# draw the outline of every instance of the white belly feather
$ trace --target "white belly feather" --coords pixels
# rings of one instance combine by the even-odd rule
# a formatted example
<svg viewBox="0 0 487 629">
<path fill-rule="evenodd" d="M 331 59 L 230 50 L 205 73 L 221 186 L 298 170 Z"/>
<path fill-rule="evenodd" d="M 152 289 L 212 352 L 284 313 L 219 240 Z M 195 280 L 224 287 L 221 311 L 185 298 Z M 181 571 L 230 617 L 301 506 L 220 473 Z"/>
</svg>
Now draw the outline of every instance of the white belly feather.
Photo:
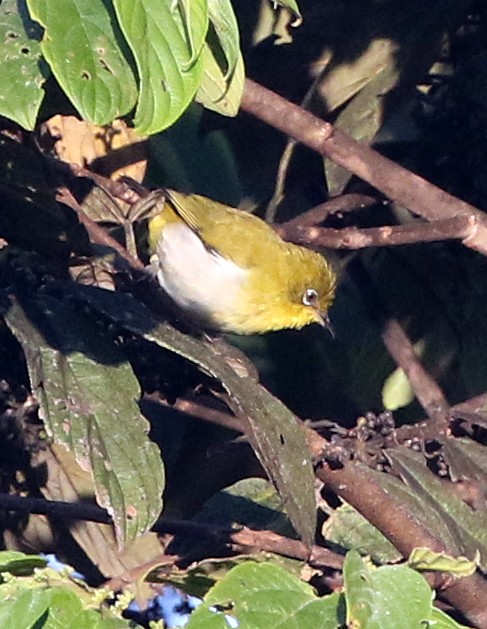
<svg viewBox="0 0 487 629">
<path fill-rule="evenodd" d="M 249 272 L 205 247 L 196 233 L 185 224 L 170 224 L 165 227 L 157 245 L 156 254 L 158 259 L 157 278 L 164 289 L 169 295 L 183 310 L 188 311 L 194 316 L 210 322 L 218 323 L 221 318 L 235 311 L 236 304 L 243 283 Z"/>
</svg>

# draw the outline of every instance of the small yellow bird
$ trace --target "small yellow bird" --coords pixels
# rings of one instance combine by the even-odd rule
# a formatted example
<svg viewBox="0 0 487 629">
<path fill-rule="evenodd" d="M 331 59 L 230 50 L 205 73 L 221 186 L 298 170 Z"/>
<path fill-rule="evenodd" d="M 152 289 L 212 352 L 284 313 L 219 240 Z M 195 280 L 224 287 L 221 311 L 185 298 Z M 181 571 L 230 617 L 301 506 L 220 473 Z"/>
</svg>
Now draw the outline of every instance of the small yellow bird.
<svg viewBox="0 0 487 629">
<path fill-rule="evenodd" d="M 164 189 L 166 199 L 162 211 L 149 221 L 149 248 L 151 255 L 151 267 L 164 290 L 183 311 L 204 328 L 242 335 L 268 332 L 288 328 L 301 328 L 314 322 L 330 328 L 327 312 L 334 298 L 336 286 L 336 275 L 324 257 L 306 248 L 283 241 L 267 223 L 257 217 L 201 196 L 185 194 Z"/>
</svg>

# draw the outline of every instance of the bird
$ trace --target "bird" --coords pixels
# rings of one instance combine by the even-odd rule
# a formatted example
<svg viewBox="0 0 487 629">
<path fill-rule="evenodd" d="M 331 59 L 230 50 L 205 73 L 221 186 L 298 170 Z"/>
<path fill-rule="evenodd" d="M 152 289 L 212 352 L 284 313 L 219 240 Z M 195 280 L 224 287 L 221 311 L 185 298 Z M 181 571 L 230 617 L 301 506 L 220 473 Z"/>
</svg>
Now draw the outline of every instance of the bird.
<svg viewBox="0 0 487 629">
<path fill-rule="evenodd" d="M 197 325 L 204 329 L 240 335 L 260 334 L 290 328 L 299 329 L 315 323 L 331 330 L 328 311 L 335 297 L 337 276 L 329 262 L 320 254 L 307 248 L 284 241 L 269 224 L 259 217 L 202 196 L 163 189 L 164 201 L 163 210 L 148 220 L 149 268 L 172 301 Z"/>
</svg>

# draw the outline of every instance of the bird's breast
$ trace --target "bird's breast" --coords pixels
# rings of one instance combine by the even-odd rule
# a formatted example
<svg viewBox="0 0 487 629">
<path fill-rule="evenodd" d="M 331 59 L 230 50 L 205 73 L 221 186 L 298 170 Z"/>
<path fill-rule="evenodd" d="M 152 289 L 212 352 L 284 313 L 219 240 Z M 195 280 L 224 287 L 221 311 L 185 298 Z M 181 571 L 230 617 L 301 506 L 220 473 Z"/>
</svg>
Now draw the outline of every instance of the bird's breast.
<svg viewBox="0 0 487 629">
<path fill-rule="evenodd" d="M 184 223 L 173 223 L 166 226 L 163 230 L 156 246 L 157 266 L 157 278 L 162 287 L 181 309 L 212 327 L 225 328 L 224 322 L 233 316 L 241 299 L 248 271 L 214 251 L 208 249 L 197 234 Z"/>
</svg>

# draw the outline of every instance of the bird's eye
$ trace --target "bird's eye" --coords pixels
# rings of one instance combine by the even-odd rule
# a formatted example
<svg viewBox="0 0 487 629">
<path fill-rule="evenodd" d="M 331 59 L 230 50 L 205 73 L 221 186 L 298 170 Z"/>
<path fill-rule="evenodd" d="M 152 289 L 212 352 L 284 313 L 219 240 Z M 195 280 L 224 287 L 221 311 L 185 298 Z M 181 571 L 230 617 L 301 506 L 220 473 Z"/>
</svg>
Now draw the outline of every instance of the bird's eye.
<svg viewBox="0 0 487 629">
<path fill-rule="evenodd" d="M 314 306 L 317 304 L 318 300 L 318 294 L 316 290 L 312 289 L 307 289 L 303 295 L 303 296 L 302 300 L 304 305 L 309 306 Z"/>
</svg>

